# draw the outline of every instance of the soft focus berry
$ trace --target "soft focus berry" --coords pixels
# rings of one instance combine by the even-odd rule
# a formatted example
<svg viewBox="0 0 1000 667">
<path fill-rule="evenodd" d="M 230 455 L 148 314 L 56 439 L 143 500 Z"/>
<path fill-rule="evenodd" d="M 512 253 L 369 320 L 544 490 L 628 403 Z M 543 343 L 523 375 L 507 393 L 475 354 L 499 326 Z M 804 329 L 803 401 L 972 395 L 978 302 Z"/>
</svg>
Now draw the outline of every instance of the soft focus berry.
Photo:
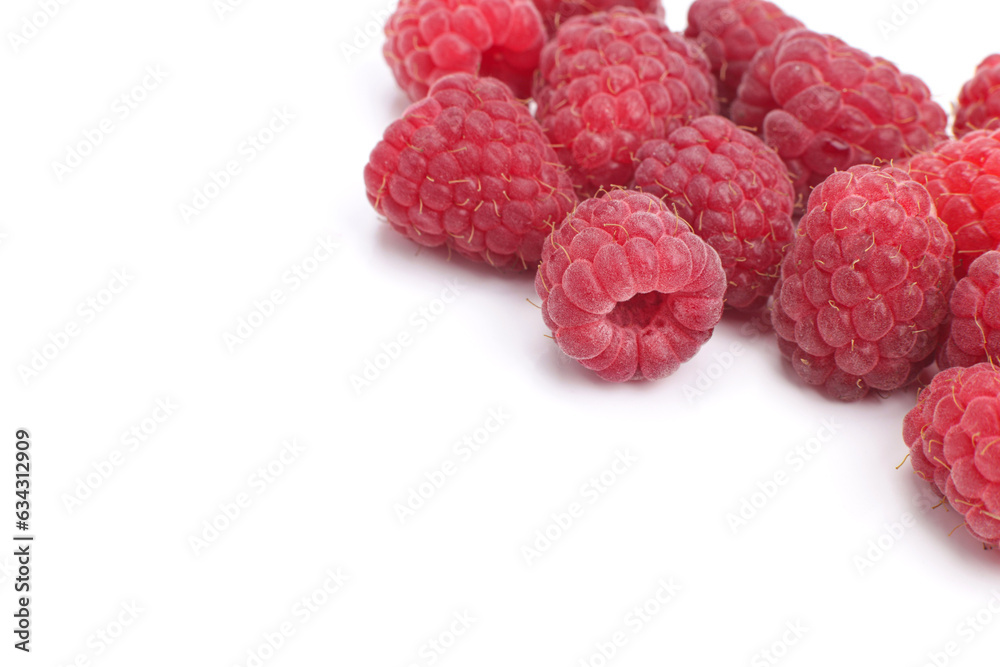
<svg viewBox="0 0 1000 667">
<path fill-rule="evenodd" d="M 954 135 L 960 137 L 974 130 L 991 130 L 1000 129 L 1000 54 L 994 54 L 989 56 L 979 65 L 973 78 L 962 86 L 959 98 L 954 125 Z"/>
<path fill-rule="evenodd" d="M 711 63 L 713 72 L 719 80 L 719 97 L 725 105 L 734 99 L 738 86 L 752 59 L 760 49 L 771 44 L 781 33 L 804 26 L 800 21 L 787 15 L 776 5 L 765 0 L 695 0 L 688 11 L 688 26 L 684 35 L 694 40 L 703 48 Z"/>
<path fill-rule="evenodd" d="M 464 73 L 497 78 L 508 84 L 519 98 L 529 98 L 532 80 L 545 39 L 545 29 L 540 15 L 530 0 L 401 0 L 385 27 L 386 38 L 383 53 L 398 83 L 414 102 L 423 98 L 432 84 L 442 77 L 454 73 Z"/>
</svg>

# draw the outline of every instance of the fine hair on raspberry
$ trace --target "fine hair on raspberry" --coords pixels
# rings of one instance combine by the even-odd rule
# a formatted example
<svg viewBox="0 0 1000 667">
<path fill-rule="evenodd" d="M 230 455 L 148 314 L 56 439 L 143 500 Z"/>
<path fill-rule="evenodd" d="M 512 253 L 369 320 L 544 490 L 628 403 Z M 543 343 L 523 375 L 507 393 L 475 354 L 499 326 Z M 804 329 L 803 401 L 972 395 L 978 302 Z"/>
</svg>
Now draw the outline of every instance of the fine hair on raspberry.
<svg viewBox="0 0 1000 667">
<path fill-rule="evenodd" d="M 427 98 L 411 106 L 398 121 L 391 124 L 372 153 L 364 175 L 368 199 L 377 212 L 385 216 L 393 229 L 420 245 L 431 247 L 445 246 L 463 256 L 507 271 L 533 269 L 540 258 L 544 236 L 576 206 L 577 199 L 568 177 L 526 105 L 515 99 L 507 86 L 498 80 L 456 73 L 437 82 Z"/>
<path fill-rule="evenodd" d="M 986 363 L 966 368 L 952 368 L 937 374 L 929 385 L 920 393 L 917 406 L 905 416 L 903 428 L 903 439 L 910 451 L 910 459 L 915 473 L 930 484 L 964 519 L 964 525 L 975 538 L 990 546 L 997 546 L 1000 541 L 1000 371 Z"/>
<path fill-rule="evenodd" d="M 911 177 L 926 186 L 934 199 L 938 213 L 953 235 L 956 246 L 956 278 L 963 278 L 971 263 L 983 253 L 1000 247 L 1000 130 L 970 132 L 958 139 L 939 142 L 933 149 L 915 156 L 907 162 Z"/>
<path fill-rule="evenodd" d="M 908 385 L 931 360 L 943 334 L 949 296 L 954 285 L 953 264 L 954 243 L 944 224 L 938 219 L 929 193 L 899 168 L 862 165 L 832 175 L 813 191 L 792 248 L 784 258 L 771 316 L 782 352 L 805 383 L 824 387 L 831 396 L 845 401 L 861 398 L 871 390 L 888 392 Z"/>
<path fill-rule="evenodd" d="M 583 202 L 546 240 L 534 286 L 542 301 L 542 316 L 561 350 L 603 379 L 615 382 L 658 379 L 672 374 L 709 339 L 722 314 L 726 280 L 718 254 L 654 196 L 633 191 L 615 190 Z"/>
<path fill-rule="evenodd" d="M 628 186 L 634 175 L 633 157 L 645 141 L 663 137 L 694 118 L 718 111 L 714 79 L 701 49 L 680 35 L 672 33 L 660 19 L 626 7 L 568 19 L 543 49 L 535 90 L 537 116 L 582 197 L 591 196 L 602 189 Z"/>
<path fill-rule="evenodd" d="M 957 366 L 967 367 L 986 362 L 993 364 L 1000 363 L 1000 251 L 989 251 L 973 262 L 966 276 L 959 280 L 950 300 L 950 311 L 951 317 L 948 327 L 948 336 L 942 347 L 938 357 L 938 365 L 942 368 Z"/>
<path fill-rule="evenodd" d="M 782 33 L 773 43 L 758 52 L 742 80 L 730 115 L 738 125 L 756 128 L 786 162 L 802 197 L 829 175 L 857 165 L 908 157 L 945 138 L 947 114 L 932 98 L 927 85 L 915 76 L 901 73 L 893 63 L 850 46 L 837 38 L 801 28 Z"/>
<path fill-rule="evenodd" d="M 523 99 L 530 97 L 532 80 L 545 39 L 545 29 L 540 15 L 531 0 L 401 0 L 385 27 L 386 41 L 383 48 L 383 54 L 401 88 L 415 101 L 424 97 L 432 84 L 442 77 L 454 73 L 464 73 L 497 78 L 510 85 L 516 96 Z"/>
<path fill-rule="evenodd" d="M 776 153 L 759 139 L 721 116 L 704 116 L 671 133 L 667 139 L 647 142 L 637 153 L 636 188 L 660 198 L 672 211 L 691 225 L 696 233 L 718 252 L 727 276 L 726 305 L 741 310 L 756 309 L 766 304 L 776 284 L 781 260 L 793 239 L 794 190 L 786 167 Z"/>
<path fill-rule="evenodd" d="M 955 137 L 961 137 L 970 132 L 978 130 L 993 130 L 1000 129 L 1000 54 L 991 54 L 979 64 L 972 79 L 964 84 L 960 91 L 953 128 Z"/>
<path fill-rule="evenodd" d="M 719 97 L 725 104 L 734 99 L 737 89 L 753 58 L 760 49 L 773 43 L 782 32 L 804 26 L 800 21 L 786 14 L 774 3 L 763 0 L 695 0 L 688 10 L 688 26 L 684 34 L 698 43 L 704 50 L 711 63 L 713 72 L 719 80 Z"/>
</svg>

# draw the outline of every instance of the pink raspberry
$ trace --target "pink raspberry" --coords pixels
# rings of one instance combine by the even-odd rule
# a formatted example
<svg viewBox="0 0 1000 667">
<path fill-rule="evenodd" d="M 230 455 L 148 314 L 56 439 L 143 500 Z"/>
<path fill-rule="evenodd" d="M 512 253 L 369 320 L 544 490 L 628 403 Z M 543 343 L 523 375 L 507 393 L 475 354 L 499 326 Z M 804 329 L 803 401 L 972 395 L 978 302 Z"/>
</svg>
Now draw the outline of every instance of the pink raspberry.
<svg viewBox="0 0 1000 667">
<path fill-rule="evenodd" d="M 963 85 L 960 94 L 953 128 L 955 136 L 959 137 L 976 130 L 993 130 L 1000 129 L 1000 54 L 989 55 L 978 67 L 972 79 Z"/>
<path fill-rule="evenodd" d="M 684 34 L 702 46 L 711 63 L 713 73 L 719 78 L 719 95 L 725 104 L 733 100 L 740 82 L 755 54 L 762 48 L 772 44 L 779 35 L 791 29 L 804 27 L 800 21 L 787 15 L 776 5 L 765 0 L 695 0 L 688 11 L 688 26 Z"/>
<path fill-rule="evenodd" d="M 927 86 L 917 77 L 900 73 L 896 66 L 884 59 L 870 56 L 836 38 L 798 28 L 782 34 L 772 45 L 759 51 L 742 81 L 730 114 L 738 125 L 758 128 L 763 134 L 765 142 L 774 147 L 787 164 L 801 194 L 807 197 L 809 187 L 816 185 L 835 171 L 842 171 L 858 164 L 870 164 L 877 159 L 887 161 L 905 157 L 926 149 L 945 137 L 947 118 L 943 109 L 931 99 Z"/>
<path fill-rule="evenodd" d="M 709 339 L 722 314 L 726 279 L 717 253 L 655 197 L 631 191 L 615 190 L 585 201 L 546 239 L 534 287 L 542 299 L 542 315 L 562 351 L 605 380 L 618 382 L 661 378 L 671 374 Z"/>
<path fill-rule="evenodd" d="M 646 140 L 660 138 L 696 117 L 717 111 L 715 88 L 707 61 L 698 46 L 670 32 L 661 20 L 633 9 L 617 8 L 609 11 L 576 17 L 565 22 L 541 53 L 541 76 L 536 82 L 537 116 L 564 164 L 570 167 L 571 176 L 580 193 L 590 195 L 600 190 L 630 184 L 634 174 L 633 155 Z"/>
<path fill-rule="evenodd" d="M 973 262 L 967 275 L 958 282 L 950 300 L 950 310 L 952 317 L 949 326 L 949 334 L 938 356 L 939 367 L 944 368 L 957 366 L 966 367 L 1000 358 L 1000 252 L 990 251 L 981 256 Z"/>
<path fill-rule="evenodd" d="M 660 0 L 533 0 L 540 12 L 550 33 L 554 33 L 566 20 L 573 17 L 607 10 L 613 7 L 629 7 L 636 8 L 645 13 L 656 15 L 662 19 L 664 13 Z"/>
<path fill-rule="evenodd" d="M 997 546 L 1000 539 L 1000 372 L 988 364 L 980 364 L 969 368 L 952 368 L 937 374 L 929 386 L 920 393 L 917 406 L 908 413 L 904 420 L 903 434 L 915 473 L 931 484 L 965 520 L 965 526 L 975 538 L 991 546 Z"/>
<path fill-rule="evenodd" d="M 824 386 L 830 395 L 843 400 L 862 398 L 871 389 L 888 392 L 908 384 L 932 358 L 940 339 L 947 312 L 947 302 L 953 286 L 953 242 L 944 224 L 938 219 L 928 191 L 898 168 L 861 165 L 832 175 L 813 190 L 805 216 L 800 221 L 794 245 L 785 256 L 775 296 L 772 318 L 782 352 L 805 383 Z"/>
<path fill-rule="evenodd" d="M 912 178 L 925 185 L 934 199 L 939 215 L 954 236 L 956 247 L 956 278 L 965 276 L 970 263 L 986 251 L 1000 248 L 1000 130 L 971 132 L 958 139 L 941 142 L 930 151 L 913 156 L 908 165 Z"/>
<path fill-rule="evenodd" d="M 398 83 L 414 102 L 426 96 L 430 86 L 443 76 L 454 73 L 465 73 L 501 79 L 510 86 L 519 98 L 529 98 L 534 73 L 545 38 L 545 32 L 541 17 L 530 0 L 400 0 L 399 5 L 386 24 L 385 31 L 387 39 L 382 51 Z"/>
<path fill-rule="evenodd" d="M 706 116 L 672 132 L 666 140 L 653 140 L 644 144 L 637 154 L 636 187 L 659 198 L 677 215 L 691 224 L 695 232 L 718 252 L 727 276 L 726 304 L 737 309 L 752 309 L 764 305 L 774 289 L 781 259 L 793 238 L 792 214 L 794 203 L 794 192 L 786 167 L 776 153 L 755 136 L 738 128 L 730 121 L 720 116 Z"/>
<path fill-rule="evenodd" d="M 543 239 L 551 227 L 564 219 L 577 203 L 571 183 L 526 105 L 514 99 L 508 87 L 496 79 L 479 79 L 466 73 L 444 77 L 433 86 L 428 97 L 411 106 L 398 121 L 391 124 L 372 153 L 364 172 L 367 196 L 377 212 L 385 216 L 394 229 L 422 246 L 446 246 L 466 257 L 504 269 L 525 270 L 540 259 Z"/>
</svg>

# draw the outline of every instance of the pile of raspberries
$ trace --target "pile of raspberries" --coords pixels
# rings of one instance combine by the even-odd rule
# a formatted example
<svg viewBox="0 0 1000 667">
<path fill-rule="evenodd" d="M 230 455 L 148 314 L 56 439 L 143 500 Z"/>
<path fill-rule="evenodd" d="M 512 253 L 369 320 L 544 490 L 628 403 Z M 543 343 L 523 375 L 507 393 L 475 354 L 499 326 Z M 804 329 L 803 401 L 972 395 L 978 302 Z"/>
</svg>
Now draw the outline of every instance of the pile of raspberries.
<svg viewBox="0 0 1000 667">
<path fill-rule="evenodd" d="M 533 271 L 543 321 L 560 351 L 605 381 L 656 380 L 670 375 L 699 351 L 725 313 L 768 312 L 779 350 L 800 379 L 843 401 L 871 400 L 928 379 L 927 367 L 938 369 L 902 429 L 916 471 L 963 516 L 969 532 L 988 546 L 1000 545 L 1000 443 L 1000 319 L 1000 54 L 986 57 L 960 92 L 950 136 L 947 115 L 920 79 L 833 36 L 815 32 L 766 0 L 694 0 L 684 33 L 668 29 L 660 0 L 402 0 L 385 27 L 384 57 L 411 105 L 384 133 L 363 171 L 368 200 L 393 229 L 421 246 L 435 247 L 508 273 Z"/>
</svg>

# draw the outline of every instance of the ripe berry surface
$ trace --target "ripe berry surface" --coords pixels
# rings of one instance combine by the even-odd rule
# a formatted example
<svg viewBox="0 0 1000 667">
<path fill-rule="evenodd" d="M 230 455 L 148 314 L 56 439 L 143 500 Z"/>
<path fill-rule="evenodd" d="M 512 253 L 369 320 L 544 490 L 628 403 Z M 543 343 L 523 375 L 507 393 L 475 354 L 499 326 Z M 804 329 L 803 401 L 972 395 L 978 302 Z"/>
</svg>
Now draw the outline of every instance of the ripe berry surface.
<svg viewBox="0 0 1000 667">
<path fill-rule="evenodd" d="M 537 116 L 562 162 L 569 167 L 571 177 L 581 196 L 592 196 L 603 189 L 628 186 L 634 175 L 633 157 L 646 140 L 664 138 L 673 130 L 695 118 L 718 111 L 714 79 L 700 47 L 670 31 L 660 19 L 634 9 L 618 8 L 608 11 L 573 18 L 564 23 L 542 52 L 541 71 L 536 83 Z"/>
<path fill-rule="evenodd" d="M 646 142 L 637 155 L 636 187 L 661 199 L 672 211 L 690 224 L 696 232 L 718 252 L 727 275 L 726 305 L 745 310 L 763 306 L 773 291 L 782 258 L 793 237 L 792 219 L 794 192 L 786 167 L 779 157 L 757 137 L 736 127 L 732 122 L 720 116 L 705 116 L 671 133 L 667 139 Z"/>
<path fill-rule="evenodd" d="M 655 197 L 634 191 L 616 190 L 586 201 L 546 239 L 534 287 L 542 300 L 542 316 L 561 350 L 607 381 L 652 380 L 671 375 L 709 339 L 722 314 L 726 280 L 718 254 Z"/>
<path fill-rule="evenodd" d="M 852 47 L 837 38 L 800 28 L 783 33 L 773 44 L 758 51 L 740 85 L 730 116 L 738 125 L 756 128 L 787 164 L 803 200 L 808 198 L 809 189 L 836 171 L 844 171 L 855 165 L 905 158 L 927 149 L 945 137 L 947 117 L 943 109 L 931 99 L 929 88 L 917 77 L 901 73 L 894 64 Z"/>
<path fill-rule="evenodd" d="M 907 385 L 932 359 L 943 333 L 949 297 L 954 284 L 953 267 L 954 241 L 936 214 L 929 192 L 898 168 L 861 165 L 832 175 L 813 191 L 792 248 L 784 258 L 771 316 L 782 352 L 805 383 L 823 386 L 831 396 L 844 400 L 860 399 L 871 390 L 887 392 Z"/>
<path fill-rule="evenodd" d="M 425 99 L 411 106 L 387 131 L 372 153 L 364 172 L 367 195 L 375 210 L 386 217 L 392 228 L 422 246 L 445 246 L 464 256 L 503 269 L 518 270 L 533 269 L 540 257 L 542 242 L 552 226 L 562 221 L 578 202 L 570 181 L 528 108 L 513 97 L 508 87 L 499 81 L 458 74 L 440 80 Z"/>
<path fill-rule="evenodd" d="M 948 140 L 938 144 L 930 151 L 916 155 L 908 163 L 911 177 L 926 186 L 934 199 L 939 215 L 951 231 L 956 243 L 956 277 L 962 278 L 973 261 L 985 252 L 1000 248 L 1000 130 L 971 132 L 956 140 Z"/>
<path fill-rule="evenodd" d="M 1000 371 L 989 364 L 980 364 L 969 368 L 951 368 L 936 375 L 930 385 L 920 393 L 917 406 L 906 415 L 903 428 L 904 440 L 910 450 L 910 458 L 914 471 L 931 485 L 964 519 L 964 525 L 973 536 L 990 546 L 997 546 L 1000 539 Z"/>
<path fill-rule="evenodd" d="M 530 0 L 400 0 L 399 5 L 386 24 L 383 54 L 400 86 L 414 102 L 425 97 L 431 85 L 444 76 L 454 73 L 465 73 L 501 79 L 508 84 L 519 98 L 529 98 L 533 76 L 545 38 L 545 29 L 540 15 Z"/>
</svg>

